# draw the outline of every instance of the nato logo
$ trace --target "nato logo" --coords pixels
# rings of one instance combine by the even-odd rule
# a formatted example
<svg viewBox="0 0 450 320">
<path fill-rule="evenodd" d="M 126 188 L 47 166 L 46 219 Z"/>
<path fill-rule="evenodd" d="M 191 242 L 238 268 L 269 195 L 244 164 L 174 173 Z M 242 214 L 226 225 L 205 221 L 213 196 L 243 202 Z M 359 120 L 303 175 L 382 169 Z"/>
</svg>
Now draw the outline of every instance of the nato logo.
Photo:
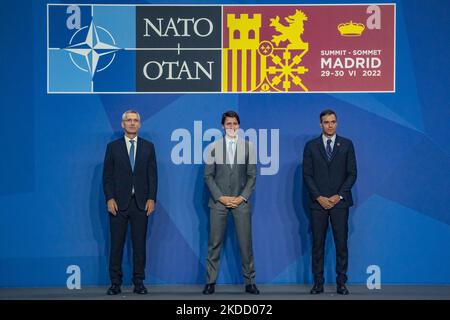
<svg viewBox="0 0 450 320">
<path fill-rule="evenodd" d="M 134 93 L 157 92 L 221 92 L 221 45 L 222 39 L 220 6 L 183 6 L 119 5 L 73 5 L 49 4 L 47 8 L 48 20 L 48 50 L 48 93 Z"/>
<path fill-rule="evenodd" d="M 124 7 L 81 5 L 73 6 L 63 5 L 48 5 L 48 93 L 96 93 L 119 92 L 135 92 L 135 42 L 134 7 Z"/>
<path fill-rule="evenodd" d="M 115 53 L 119 48 L 115 46 L 114 47 L 115 41 L 112 35 L 104 28 L 95 26 L 94 21 L 92 21 L 90 25 L 82 28 L 75 32 L 71 39 L 68 47 L 62 50 L 69 52 L 70 58 L 74 65 L 79 69 L 90 74 L 93 79 L 96 72 L 100 72 L 106 69 L 113 61 L 115 57 Z"/>
</svg>

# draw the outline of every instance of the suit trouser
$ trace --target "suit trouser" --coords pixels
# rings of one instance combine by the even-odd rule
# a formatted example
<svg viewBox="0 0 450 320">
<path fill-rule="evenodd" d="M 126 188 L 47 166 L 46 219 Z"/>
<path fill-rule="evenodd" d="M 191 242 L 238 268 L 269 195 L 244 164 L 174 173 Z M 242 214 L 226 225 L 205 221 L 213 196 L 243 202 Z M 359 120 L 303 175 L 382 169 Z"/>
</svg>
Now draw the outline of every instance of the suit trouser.
<svg viewBox="0 0 450 320">
<path fill-rule="evenodd" d="M 312 258 L 312 269 L 315 283 L 324 283 L 324 255 L 326 238 L 329 220 L 331 220 L 333 234 L 336 251 L 336 282 L 339 284 L 345 284 L 347 280 L 348 258 L 348 250 L 347 246 L 348 232 L 348 218 L 349 212 L 348 208 L 333 208 L 329 210 L 321 209 L 311 209 L 311 222 L 313 239 Z"/>
<path fill-rule="evenodd" d="M 245 284 L 254 284 L 255 273 L 253 252 L 252 245 L 251 218 L 251 210 L 239 207 L 231 210 L 233 216 L 240 249 L 242 264 L 242 268 Z M 211 208 L 210 211 L 210 230 L 208 246 L 208 255 L 206 261 L 206 266 L 207 272 L 206 281 L 208 284 L 215 283 L 218 275 L 220 262 L 220 255 L 225 233 L 227 223 L 228 209 L 223 210 Z"/>
<path fill-rule="evenodd" d="M 146 250 L 146 241 L 148 218 L 145 211 L 138 208 L 135 197 L 133 196 L 130 201 L 128 208 L 123 211 L 118 211 L 116 216 L 110 214 L 110 231 L 111 243 L 109 269 L 111 283 L 121 285 L 123 276 L 122 265 L 123 251 L 127 232 L 128 222 L 129 221 L 131 225 L 131 236 L 133 252 L 133 283 L 136 284 L 142 283 L 145 278 Z"/>
</svg>

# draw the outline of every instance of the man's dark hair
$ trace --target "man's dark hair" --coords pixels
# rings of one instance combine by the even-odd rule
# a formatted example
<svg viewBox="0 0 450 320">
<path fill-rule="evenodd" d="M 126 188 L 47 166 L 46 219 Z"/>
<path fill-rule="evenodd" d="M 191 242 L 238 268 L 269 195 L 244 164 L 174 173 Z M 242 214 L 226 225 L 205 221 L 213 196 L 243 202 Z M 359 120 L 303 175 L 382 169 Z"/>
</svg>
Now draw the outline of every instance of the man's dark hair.
<svg viewBox="0 0 450 320">
<path fill-rule="evenodd" d="M 337 121 L 337 116 L 336 112 L 330 109 L 325 109 L 327 110 L 323 110 L 320 114 L 320 122 L 322 122 L 322 117 L 328 115 L 335 115 Z"/>
<path fill-rule="evenodd" d="M 234 111 L 230 110 L 223 113 L 222 116 L 221 124 L 224 125 L 226 117 L 236 118 L 237 121 L 239 125 L 240 123 L 239 115 Z"/>
</svg>

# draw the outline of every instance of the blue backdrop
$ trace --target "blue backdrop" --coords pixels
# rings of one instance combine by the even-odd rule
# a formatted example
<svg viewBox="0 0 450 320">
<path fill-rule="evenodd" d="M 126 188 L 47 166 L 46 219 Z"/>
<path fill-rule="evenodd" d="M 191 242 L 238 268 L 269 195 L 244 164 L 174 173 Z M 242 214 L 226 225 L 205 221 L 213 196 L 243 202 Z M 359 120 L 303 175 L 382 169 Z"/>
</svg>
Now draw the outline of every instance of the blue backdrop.
<svg viewBox="0 0 450 320">
<path fill-rule="evenodd" d="M 303 148 L 306 141 L 320 133 L 318 113 L 327 106 L 336 109 L 339 119 L 338 133 L 354 140 L 360 174 L 354 189 L 355 205 L 351 210 L 349 222 L 349 283 L 366 283 L 368 265 L 380 266 L 382 284 L 450 284 L 450 209 L 450 144 L 447 140 L 450 116 L 449 71 L 449 21 L 450 1 L 420 0 L 397 1 L 396 66 L 396 93 L 370 94 L 172 94 L 109 95 L 47 94 L 46 1 L 5 1 L 1 10 L 0 97 L 2 140 L 0 199 L 0 287 L 66 286 L 66 266 L 79 265 L 82 285 L 105 285 L 109 283 L 108 274 L 109 225 L 101 183 L 102 165 L 106 143 L 121 134 L 120 116 L 128 106 L 137 109 L 142 115 L 141 135 L 155 142 L 160 180 L 157 208 L 150 221 L 148 239 L 147 284 L 196 284 L 204 281 L 208 231 L 207 191 L 203 181 L 202 164 L 176 165 L 171 161 L 171 152 L 176 143 L 170 139 L 174 129 L 185 128 L 194 136 L 194 121 L 202 121 L 202 129 L 220 128 L 220 114 L 227 109 L 235 109 L 241 114 L 241 128 L 280 129 L 280 168 L 276 175 L 258 175 L 254 196 L 253 231 L 257 283 L 311 283 L 311 234 L 301 173 Z M 220 283 L 241 283 L 241 274 L 239 253 L 233 225 L 230 221 L 222 256 Z M 334 246 L 330 232 L 326 246 L 326 280 L 334 281 Z M 124 259 L 125 282 L 130 283 L 131 271 L 130 241 Z M 349 1 L 308 1 L 306 3 L 344 3 Z M 103 3 L 126 3 L 110 0 Z"/>
</svg>

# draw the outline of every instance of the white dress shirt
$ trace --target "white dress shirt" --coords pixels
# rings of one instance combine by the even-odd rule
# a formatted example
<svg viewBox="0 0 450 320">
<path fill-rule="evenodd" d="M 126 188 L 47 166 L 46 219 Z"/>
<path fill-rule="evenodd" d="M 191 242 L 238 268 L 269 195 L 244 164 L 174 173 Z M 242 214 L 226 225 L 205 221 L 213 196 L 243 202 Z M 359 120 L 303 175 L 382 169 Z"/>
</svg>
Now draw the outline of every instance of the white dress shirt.
<svg viewBox="0 0 450 320">
<path fill-rule="evenodd" d="M 138 137 L 137 136 L 133 139 L 128 138 L 126 135 L 124 137 L 125 139 L 127 150 L 128 155 L 130 155 L 130 151 L 131 145 L 130 140 L 134 140 L 134 159 L 136 160 L 137 145 L 137 141 Z"/>
<path fill-rule="evenodd" d="M 332 150 L 334 150 L 334 146 L 336 138 L 336 134 L 335 133 L 332 137 L 328 137 L 323 134 L 322 133 L 322 138 L 325 150 L 326 150 L 327 142 L 328 139 L 331 139 L 331 145 L 330 143 Z"/>
<path fill-rule="evenodd" d="M 234 163 L 235 154 L 237 145 L 237 142 L 238 136 L 237 136 L 233 139 L 229 137 L 226 134 L 225 138 L 227 155 L 227 157 L 230 152 L 229 147 L 230 149 L 230 141 L 233 141 L 231 153 L 233 158 L 229 159 L 231 165 L 235 164 Z"/>
</svg>

